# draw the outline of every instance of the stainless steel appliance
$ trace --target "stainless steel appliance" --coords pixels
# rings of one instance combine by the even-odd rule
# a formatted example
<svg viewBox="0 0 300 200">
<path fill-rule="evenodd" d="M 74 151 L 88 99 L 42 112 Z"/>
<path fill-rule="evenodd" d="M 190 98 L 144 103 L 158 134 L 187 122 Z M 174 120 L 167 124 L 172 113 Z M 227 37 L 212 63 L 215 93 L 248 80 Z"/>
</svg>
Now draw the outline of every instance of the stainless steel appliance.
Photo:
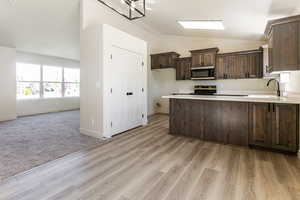
<svg viewBox="0 0 300 200">
<path fill-rule="evenodd" d="M 201 85 L 196 85 L 194 88 L 194 94 L 197 95 L 212 95 L 216 94 L 217 90 L 217 89 L 216 85 L 205 85 L 207 86 Z"/>
<path fill-rule="evenodd" d="M 215 67 L 213 66 L 208 66 L 206 67 L 197 67 L 191 68 L 191 79 L 194 80 L 214 80 L 215 78 Z"/>
</svg>

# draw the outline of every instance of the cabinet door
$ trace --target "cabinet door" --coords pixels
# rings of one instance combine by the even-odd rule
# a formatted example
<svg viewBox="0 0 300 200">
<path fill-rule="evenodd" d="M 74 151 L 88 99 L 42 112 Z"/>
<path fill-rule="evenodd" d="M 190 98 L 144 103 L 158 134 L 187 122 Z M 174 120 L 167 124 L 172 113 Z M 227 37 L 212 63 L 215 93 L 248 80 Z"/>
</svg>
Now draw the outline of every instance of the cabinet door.
<svg viewBox="0 0 300 200">
<path fill-rule="evenodd" d="M 272 31 L 269 36 L 268 45 L 268 62 L 269 66 L 267 66 L 267 72 L 270 73 L 273 71 L 273 31 Z"/>
<path fill-rule="evenodd" d="M 181 59 L 176 59 L 176 80 L 190 80 L 191 76 L 191 58 L 179 58 Z"/>
<path fill-rule="evenodd" d="M 217 56 L 216 63 L 216 78 L 219 79 L 225 79 L 225 57 L 221 56 Z"/>
<path fill-rule="evenodd" d="M 183 62 L 184 76 L 184 80 L 190 80 L 191 78 L 191 58 L 184 58 Z"/>
<path fill-rule="evenodd" d="M 225 141 L 224 135 L 221 130 L 222 123 L 221 116 L 222 112 L 221 111 L 222 106 L 220 102 L 209 101 L 205 101 L 204 103 L 203 101 L 204 109 L 204 116 L 203 114 L 204 120 L 203 119 L 204 123 L 203 124 L 204 128 L 203 139 L 209 141 L 213 141 L 217 142 L 224 143 Z"/>
<path fill-rule="evenodd" d="M 247 55 L 239 55 L 235 58 L 237 59 L 236 64 L 237 62 L 236 69 L 237 78 L 242 79 L 249 77 L 247 75 L 249 74 L 247 74 L 249 66 L 249 60 Z"/>
<path fill-rule="evenodd" d="M 209 53 L 205 53 L 207 54 L 203 54 L 203 66 L 214 66 L 215 64 L 215 54 Z"/>
<path fill-rule="evenodd" d="M 192 56 L 192 67 L 199 67 L 204 66 L 204 55 L 199 53 L 193 53 Z"/>
<path fill-rule="evenodd" d="M 272 125 L 271 121 L 272 119 L 271 104 L 269 103 L 251 103 L 249 108 L 249 120 L 250 124 L 249 131 L 250 131 L 249 136 L 249 144 L 265 147 L 270 147 L 272 142 L 272 139 L 270 133 L 271 133 Z"/>
<path fill-rule="evenodd" d="M 187 114 L 186 127 L 186 135 L 199 138 L 199 139 L 203 139 L 204 137 L 204 115 L 203 117 L 204 110 L 204 106 L 202 102 L 203 101 L 195 100 L 188 100 L 188 104 L 186 107 Z"/>
<path fill-rule="evenodd" d="M 222 114 L 221 121 L 222 121 L 221 130 L 224 135 L 225 143 L 230 144 L 246 146 L 248 146 L 248 134 L 249 130 L 248 109 L 248 103 L 242 102 L 223 102 L 221 103 L 222 111 L 221 116 Z"/>
<path fill-rule="evenodd" d="M 300 33 L 299 22 L 291 22 L 293 23 L 288 23 L 277 25 L 273 27 L 273 52 L 272 61 L 273 71 L 299 70 L 300 68 L 300 46 L 299 41 L 300 37 L 299 35 Z"/>
<path fill-rule="evenodd" d="M 227 56 L 226 61 L 226 67 L 225 69 L 226 79 L 236 79 L 238 77 L 236 69 L 237 64 L 236 61 L 236 56 Z"/>
<path fill-rule="evenodd" d="M 182 61 L 181 59 L 177 59 L 176 62 L 176 80 L 185 80 L 184 71 L 183 67 L 182 66 Z"/>
<path fill-rule="evenodd" d="M 253 53 L 248 55 L 249 59 L 249 63 L 248 67 L 247 78 L 262 78 L 263 76 L 263 53 Z"/>
<path fill-rule="evenodd" d="M 186 130 L 187 112 L 187 100 L 174 99 L 170 99 L 170 134 L 179 135 L 185 135 L 187 131 Z"/>
<path fill-rule="evenodd" d="M 159 60 L 159 56 L 155 55 L 152 55 L 151 58 L 151 69 L 159 69 L 160 67 Z"/>
<path fill-rule="evenodd" d="M 169 67 L 169 57 L 164 55 L 159 55 L 159 64 L 160 68 L 165 68 Z"/>
<path fill-rule="evenodd" d="M 272 138 L 272 147 L 276 149 L 288 151 L 297 152 L 298 150 L 298 105 L 275 104 L 274 104 L 272 106 L 273 116 L 272 123 L 273 121 Z"/>
</svg>

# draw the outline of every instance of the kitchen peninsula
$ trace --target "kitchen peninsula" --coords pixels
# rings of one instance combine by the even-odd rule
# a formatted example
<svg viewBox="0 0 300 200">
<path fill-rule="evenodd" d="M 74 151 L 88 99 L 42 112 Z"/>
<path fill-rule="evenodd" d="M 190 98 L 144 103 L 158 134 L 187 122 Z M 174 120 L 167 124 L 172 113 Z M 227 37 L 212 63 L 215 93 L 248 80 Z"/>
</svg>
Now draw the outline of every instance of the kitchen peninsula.
<svg viewBox="0 0 300 200">
<path fill-rule="evenodd" d="M 226 96 L 204 95 L 173 95 L 162 97 L 170 100 L 170 134 L 188 136 L 197 138 L 208 141 L 212 141 L 221 143 L 254 147 L 260 147 L 273 150 L 296 153 L 299 148 L 299 109 L 300 99 L 272 96 L 255 95 L 243 96 Z"/>
</svg>

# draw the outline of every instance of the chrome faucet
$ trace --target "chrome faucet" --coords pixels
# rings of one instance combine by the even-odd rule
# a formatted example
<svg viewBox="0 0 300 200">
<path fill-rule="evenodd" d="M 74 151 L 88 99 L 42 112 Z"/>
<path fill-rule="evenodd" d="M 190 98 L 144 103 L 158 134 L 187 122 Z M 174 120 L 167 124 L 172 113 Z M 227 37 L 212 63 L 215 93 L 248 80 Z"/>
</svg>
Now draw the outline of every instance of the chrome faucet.
<svg viewBox="0 0 300 200">
<path fill-rule="evenodd" d="M 280 84 L 278 80 L 276 79 L 270 79 L 267 84 L 268 87 L 270 83 L 270 82 L 275 81 L 277 84 L 277 96 L 280 97 L 281 95 L 280 88 Z"/>
</svg>

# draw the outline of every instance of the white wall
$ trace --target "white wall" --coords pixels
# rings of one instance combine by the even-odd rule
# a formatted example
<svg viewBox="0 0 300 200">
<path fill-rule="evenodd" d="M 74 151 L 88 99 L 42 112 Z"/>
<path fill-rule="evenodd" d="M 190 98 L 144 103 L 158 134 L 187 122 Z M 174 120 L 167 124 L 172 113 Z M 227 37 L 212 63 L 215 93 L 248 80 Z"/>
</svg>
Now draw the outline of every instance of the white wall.
<svg viewBox="0 0 300 200">
<path fill-rule="evenodd" d="M 80 99 L 77 97 L 71 98 L 73 97 L 66 97 L 64 98 L 53 98 L 35 99 L 17 100 L 17 115 L 22 116 L 38 114 L 45 113 L 62 111 L 78 109 L 80 108 Z M 35 54 L 17 51 L 16 62 L 36 64 L 44 65 L 57 66 L 72 68 L 80 68 L 79 61 L 62 58 Z"/>
<path fill-rule="evenodd" d="M 16 119 L 16 78 L 15 73 L 16 68 L 15 66 L 16 52 L 15 48 L 1 47 L 0 48 L 0 83 L 1 87 L 0 96 L 0 121 L 3 121 Z"/>
<path fill-rule="evenodd" d="M 285 91 L 289 94 L 293 96 L 300 96 L 300 71 L 292 71 L 294 72 L 290 72 L 290 78 L 289 82 L 285 85 Z"/>
<path fill-rule="evenodd" d="M 103 127 L 102 118 L 103 120 L 103 112 L 101 112 L 103 109 L 103 86 L 101 76 L 102 78 L 103 70 L 99 66 L 102 59 L 102 55 L 99 51 L 99 46 L 102 46 L 102 41 L 100 38 L 101 26 L 99 26 L 99 29 L 95 28 L 89 28 L 81 32 L 80 39 L 80 49 L 81 53 L 80 55 L 81 77 L 81 83 L 80 87 L 81 91 L 80 104 L 81 109 L 80 116 L 80 133 L 100 138 L 102 133 Z"/>
<path fill-rule="evenodd" d="M 110 92 L 110 88 L 114 88 L 115 82 L 113 81 L 116 75 L 112 73 L 111 62 L 112 47 L 118 47 L 137 54 L 146 62 L 147 60 L 147 43 L 144 41 L 132 36 L 109 25 L 105 24 L 88 27 L 81 31 L 81 39 L 80 43 L 81 49 L 81 56 L 80 60 L 81 72 L 81 94 L 80 103 L 81 109 L 80 132 L 87 135 L 99 138 L 112 136 L 112 131 L 111 123 L 114 123 L 115 114 L 121 114 L 122 110 L 116 110 L 114 103 L 119 102 Z M 146 117 L 147 111 L 147 97 L 146 95 L 140 100 L 144 103 L 141 106 Z M 145 70 L 144 77 L 139 77 L 145 82 L 140 86 L 146 89 L 147 79 L 147 74 Z M 113 59 L 117 59 L 117 55 L 113 55 Z M 147 121 L 145 117 L 143 121 Z"/>
</svg>

